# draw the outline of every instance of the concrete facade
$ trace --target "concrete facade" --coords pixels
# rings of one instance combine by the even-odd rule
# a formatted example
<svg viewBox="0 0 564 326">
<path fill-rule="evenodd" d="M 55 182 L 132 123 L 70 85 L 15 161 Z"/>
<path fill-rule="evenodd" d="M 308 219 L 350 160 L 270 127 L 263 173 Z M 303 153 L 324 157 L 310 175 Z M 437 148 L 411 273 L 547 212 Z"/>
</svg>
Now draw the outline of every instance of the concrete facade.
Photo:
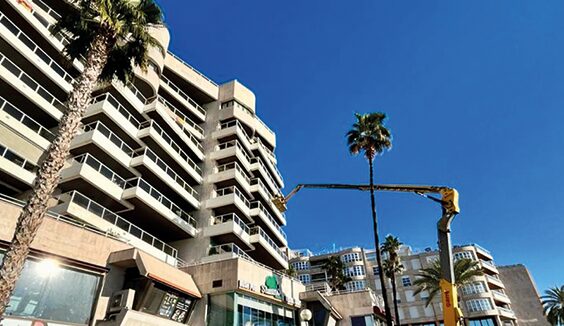
<svg viewBox="0 0 564 326">
<path fill-rule="evenodd" d="M 523 265 L 512 265 L 510 266 L 499 266 L 499 276 L 505 286 L 505 291 L 512 301 L 512 308 L 516 316 L 518 325 L 529 326 L 550 326 L 543 313 L 543 310 L 539 294 L 534 281 L 528 269 Z"/>
<path fill-rule="evenodd" d="M 135 70 L 135 77 L 129 86 L 116 82 L 97 86 L 80 130 L 71 144 L 71 155 L 61 175 L 61 180 L 50 206 L 51 215 L 42 226 L 34 245 L 28 271 L 56 259 L 60 273 L 71 273 L 79 282 L 89 282 L 99 293 L 84 296 L 92 299 L 92 313 L 81 311 L 66 317 L 56 313 L 57 308 L 46 305 L 41 316 L 30 307 L 24 292 L 13 304 L 12 318 L 25 320 L 47 318 L 46 310 L 52 310 L 49 319 L 64 324 L 155 324 L 175 322 L 169 319 L 190 321 L 207 311 L 207 291 L 213 292 L 200 271 L 215 263 L 232 265 L 221 270 L 226 282 L 235 275 L 260 288 L 268 277 L 277 274 L 285 300 L 280 302 L 251 291 L 239 300 L 242 304 L 254 297 L 282 308 L 281 320 L 295 318 L 299 303 L 300 283 L 280 273 L 288 268 L 288 242 L 283 229 L 287 217 L 270 202 L 272 197 L 281 193 L 284 183 L 277 166 L 275 133 L 258 117 L 255 93 L 236 80 L 219 85 L 167 49 L 172 38 L 166 27 L 150 30 L 165 50 L 150 49 L 148 71 Z M 0 255 L 9 243 L 21 205 L 31 190 L 37 169 L 55 135 L 58 123 L 65 109 L 65 102 L 75 80 L 84 68 L 82 62 L 65 58 L 62 51 L 69 40 L 67 35 L 51 36 L 49 28 L 73 8 L 73 1 L 57 0 L 1 0 L 0 5 L 0 209 Z M 158 261 L 162 270 L 172 269 L 183 274 L 195 273 L 196 286 L 204 288 L 193 293 L 171 283 L 173 273 L 166 277 L 146 272 L 131 259 L 126 262 L 112 262 L 110 257 L 124 250 L 135 250 L 136 255 L 149 255 Z M 117 298 L 123 298 L 124 311 L 109 311 Z M 234 285 L 223 290 L 233 293 L 244 291 Z M 46 284 L 40 291 L 49 290 Z"/>
</svg>

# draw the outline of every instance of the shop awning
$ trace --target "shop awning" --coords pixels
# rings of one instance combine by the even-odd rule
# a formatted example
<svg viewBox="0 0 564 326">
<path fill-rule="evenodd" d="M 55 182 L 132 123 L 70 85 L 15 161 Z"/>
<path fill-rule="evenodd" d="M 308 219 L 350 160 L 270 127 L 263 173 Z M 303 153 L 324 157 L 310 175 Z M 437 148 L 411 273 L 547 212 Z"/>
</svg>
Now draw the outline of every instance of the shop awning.
<svg viewBox="0 0 564 326">
<path fill-rule="evenodd" d="M 202 296 L 195 283 L 191 275 L 176 268 L 154 257 L 135 248 L 125 250 L 111 253 L 108 259 L 108 263 L 114 265 L 124 267 L 131 267 L 135 266 L 139 269 L 140 274 L 154 281 L 162 284 L 181 292 L 200 299 Z"/>
</svg>

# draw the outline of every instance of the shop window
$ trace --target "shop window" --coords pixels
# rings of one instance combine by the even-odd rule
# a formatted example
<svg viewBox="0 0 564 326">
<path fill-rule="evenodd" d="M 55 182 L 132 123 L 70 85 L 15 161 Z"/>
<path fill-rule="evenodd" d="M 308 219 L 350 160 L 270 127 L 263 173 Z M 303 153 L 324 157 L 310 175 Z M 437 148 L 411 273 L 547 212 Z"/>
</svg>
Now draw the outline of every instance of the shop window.
<svg viewBox="0 0 564 326">
<path fill-rule="evenodd" d="M 351 317 L 351 325 L 354 326 L 375 326 L 374 319 L 372 316 L 354 316 L 356 317 Z"/>
<path fill-rule="evenodd" d="M 167 319 L 182 323 L 184 323 L 188 316 L 194 299 L 173 291 L 168 290 L 156 284 L 149 291 L 147 298 L 141 310 L 143 312 L 155 315 Z"/>
</svg>

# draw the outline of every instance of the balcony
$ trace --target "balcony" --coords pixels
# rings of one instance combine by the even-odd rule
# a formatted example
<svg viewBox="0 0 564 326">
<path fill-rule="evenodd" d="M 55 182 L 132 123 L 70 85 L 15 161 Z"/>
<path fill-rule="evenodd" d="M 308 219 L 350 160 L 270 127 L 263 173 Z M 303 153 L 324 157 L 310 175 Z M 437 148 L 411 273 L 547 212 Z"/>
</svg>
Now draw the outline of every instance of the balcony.
<svg viewBox="0 0 564 326">
<path fill-rule="evenodd" d="M 0 117 L 0 121 L 40 147 L 44 150 L 46 150 L 55 138 L 54 134 L 6 100 L 0 96 L 0 112 L 3 113 Z"/>
<path fill-rule="evenodd" d="M 251 196 L 250 190 L 250 184 L 251 180 L 246 173 L 237 162 L 233 162 L 225 164 L 219 166 L 215 169 L 214 173 L 208 176 L 207 181 L 214 184 L 220 188 L 233 185 L 233 179 L 238 183 L 248 196 Z"/>
<path fill-rule="evenodd" d="M 15 24 L 11 21 L 2 13 L 0 13 L 0 33 L 6 41 L 10 44 L 30 62 L 39 69 L 52 80 L 56 82 L 59 86 L 67 92 L 71 91 L 74 78 L 34 42 Z"/>
<path fill-rule="evenodd" d="M 216 214 L 225 214 L 229 212 L 233 212 L 231 208 L 236 208 L 241 212 L 242 216 L 246 218 L 251 222 L 253 222 L 250 216 L 250 202 L 242 192 L 235 186 L 231 186 L 213 191 L 212 198 L 208 199 L 206 204 L 206 208 L 216 210 Z"/>
<path fill-rule="evenodd" d="M 87 193 L 93 197 L 103 199 L 102 204 L 106 207 L 118 211 L 133 209 L 132 205 L 122 200 L 122 196 L 126 181 L 120 176 L 89 153 L 85 153 L 75 157 L 70 165 L 61 172 L 61 179 L 59 187 L 64 191 L 71 190 L 76 190 L 82 193 Z"/>
<path fill-rule="evenodd" d="M 233 135 L 237 135 L 237 139 L 239 140 L 241 145 L 250 153 L 252 152 L 251 139 L 247 132 L 243 126 L 239 121 L 235 120 L 230 121 L 221 123 L 220 126 L 220 130 L 215 131 L 212 135 L 214 139 L 221 139 Z"/>
<path fill-rule="evenodd" d="M 501 302 L 505 304 L 510 304 L 511 302 L 510 298 L 501 290 L 492 290 L 491 292 L 493 297 L 495 301 Z"/>
<path fill-rule="evenodd" d="M 141 178 L 135 178 L 126 181 L 125 191 L 122 198 L 129 200 L 135 205 L 136 209 L 141 208 L 152 216 L 156 214 L 164 218 L 180 229 L 186 234 L 193 237 L 197 234 L 197 227 L 195 219 L 189 214 L 183 210 L 148 183 Z"/>
<path fill-rule="evenodd" d="M 252 148 L 258 150 L 264 158 L 266 160 L 272 163 L 278 176 L 282 179 L 282 177 L 280 173 L 276 167 L 277 160 L 275 155 L 273 151 L 268 148 L 258 137 L 254 137 L 252 140 L 253 145 Z"/>
<path fill-rule="evenodd" d="M 138 129 L 140 125 L 139 120 L 132 115 L 111 93 L 103 93 L 93 98 L 92 103 L 88 108 L 85 115 L 85 118 L 95 117 L 99 115 L 103 114 L 122 130 L 132 139 L 137 139 Z"/>
<path fill-rule="evenodd" d="M 505 287 L 504 285 L 497 275 L 494 276 L 488 275 L 486 273 L 485 277 L 488 283 L 489 285 L 490 283 L 490 289 L 505 289 Z"/>
<path fill-rule="evenodd" d="M 202 263 L 210 262 L 215 261 L 219 261 L 236 258 L 241 258 L 253 262 L 255 262 L 248 254 L 234 243 L 211 246 L 208 251 L 208 256 L 202 259 Z"/>
<path fill-rule="evenodd" d="M 219 120 L 224 120 L 237 119 L 242 123 L 246 125 L 255 132 L 261 135 L 261 137 L 267 141 L 270 145 L 274 147 L 276 142 L 275 134 L 251 111 L 247 108 L 243 106 L 235 101 L 232 101 L 223 103 L 220 109 L 219 116 Z"/>
<path fill-rule="evenodd" d="M 173 119 L 174 119 L 181 129 L 181 130 L 185 132 L 193 135 L 200 139 L 200 140 L 204 138 L 204 131 L 202 127 L 201 127 L 183 113 L 171 103 L 161 96 L 158 96 L 157 100 L 159 104 L 163 106 L 166 110 L 167 114 Z"/>
<path fill-rule="evenodd" d="M 214 99 L 218 99 L 218 86 L 216 83 L 182 59 L 173 53 L 169 51 L 165 59 L 166 65 L 167 66 L 172 69 L 180 76 L 189 82 Z"/>
<path fill-rule="evenodd" d="M 141 124 L 138 136 L 147 142 L 147 140 L 151 140 L 163 150 L 180 166 L 189 174 L 192 175 L 195 173 L 201 177 L 202 172 L 199 166 L 192 160 L 188 154 L 181 149 L 181 147 L 176 144 L 157 123 L 152 120 Z"/>
<path fill-rule="evenodd" d="M 60 120 L 66 107 L 66 106 L 53 95 L 27 74 L 4 55 L 5 54 L 0 53 L 0 76 L 3 79 L 15 89 L 19 90 L 20 93 L 38 105 L 42 109 L 56 120 Z"/>
<path fill-rule="evenodd" d="M 279 219 L 280 223 L 285 225 L 286 218 L 284 214 L 280 212 L 278 208 L 277 208 L 272 201 L 273 196 L 269 190 L 260 178 L 255 178 L 250 181 L 251 187 L 250 189 L 252 193 L 258 192 L 264 203 L 266 207 L 270 208 L 274 215 Z"/>
<path fill-rule="evenodd" d="M 147 147 L 136 151 L 130 165 L 141 171 L 141 172 L 145 177 L 149 173 L 154 175 L 158 181 L 162 181 L 196 209 L 200 209 L 200 198 L 198 192 L 191 186 L 179 175 L 161 159 L 150 149 Z M 198 175 L 194 173 L 194 177 L 201 183 L 202 178 Z"/>
<path fill-rule="evenodd" d="M 250 229 L 251 239 L 251 243 L 255 245 L 255 250 L 248 254 L 256 260 L 266 263 L 266 265 L 272 266 L 275 269 L 288 269 L 288 257 L 264 231 L 258 225 Z"/>
<path fill-rule="evenodd" d="M 272 177 L 269 170 L 268 169 L 265 165 L 260 157 L 255 157 L 251 158 L 251 164 L 250 169 L 254 171 L 258 171 L 262 176 L 266 183 L 270 188 L 272 193 L 279 193 L 279 188 L 277 184 Z"/>
<path fill-rule="evenodd" d="M 480 260 L 482 268 L 487 272 L 490 272 L 496 274 L 500 273 L 498 271 L 498 270 L 493 261 Z"/>
<path fill-rule="evenodd" d="M 203 233 L 204 237 L 213 237 L 215 243 L 234 243 L 240 247 L 244 247 L 248 250 L 253 250 L 254 248 L 250 242 L 250 229 L 248 225 L 234 213 L 230 213 L 222 215 L 213 218 L 212 225 L 204 228 Z"/>
<path fill-rule="evenodd" d="M 115 171 L 125 176 L 137 175 L 130 170 L 130 164 L 133 153 L 133 149 L 122 140 L 101 122 L 97 121 L 83 125 L 84 133 L 77 135 L 71 143 L 71 150 L 73 154 L 78 155 L 87 152 L 92 153 L 96 158 L 104 157 L 103 161 Z M 107 158 L 119 164 L 114 164 L 105 158 Z"/>
<path fill-rule="evenodd" d="M 0 144 L 0 169 L 3 173 L 1 175 L 7 178 L 2 178 L 4 182 L 13 183 L 9 181 L 16 181 L 18 188 L 24 188 L 21 186 L 32 186 L 35 179 L 38 168 L 35 164 L 28 161 L 8 148 Z"/>
<path fill-rule="evenodd" d="M 498 310 L 501 317 L 503 318 L 512 319 L 516 319 L 515 313 L 510 309 L 502 307 L 497 307 Z"/>
<path fill-rule="evenodd" d="M 72 216 L 116 237 L 123 239 L 131 245 L 152 255 L 174 266 L 177 264 L 177 250 L 156 237 L 92 200 L 76 191 L 73 191 L 60 196 L 61 204 L 55 206 L 52 210 L 60 214 Z"/>
<path fill-rule="evenodd" d="M 242 165 L 242 167 L 249 171 L 252 158 L 248 154 L 244 148 L 238 140 L 234 140 L 222 143 L 217 146 L 215 151 L 211 153 L 210 158 L 217 161 L 227 158 L 236 157 Z"/>
<path fill-rule="evenodd" d="M 262 221 L 261 225 L 265 225 L 278 241 L 280 245 L 287 246 L 287 236 L 278 223 L 272 216 L 261 202 L 255 201 L 250 203 L 250 216 L 254 219 L 256 223 L 260 223 L 259 220 Z M 260 219 L 255 218 L 258 216 Z"/>
<path fill-rule="evenodd" d="M 165 76 L 161 74 L 161 86 L 169 93 L 174 96 L 176 100 L 177 100 L 181 103 L 192 112 L 195 116 L 199 118 L 202 122 L 205 121 L 206 115 L 206 111 L 195 101 Z"/>
</svg>

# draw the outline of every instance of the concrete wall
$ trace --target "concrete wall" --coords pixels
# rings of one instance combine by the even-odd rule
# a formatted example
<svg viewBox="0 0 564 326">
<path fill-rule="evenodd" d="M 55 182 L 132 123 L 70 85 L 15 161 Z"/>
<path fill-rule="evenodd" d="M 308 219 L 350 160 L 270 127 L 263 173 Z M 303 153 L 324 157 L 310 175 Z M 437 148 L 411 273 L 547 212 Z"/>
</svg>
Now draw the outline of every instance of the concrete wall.
<svg viewBox="0 0 564 326">
<path fill-rule="evenodd" d="M 351 326 L 351 317 L 360 316 L 373 315 L 373 307 L 374 303 L 369 290 L 365 291 L 332 295 L 325 297 L 331 304 L 341 315 L 342 319 L 339 324 L 341 326 Z"/>
<path fill-rule="evenodd" d="M 543 313 L 541 303 L 537 289 L 533 279 L 526 267 L 523 265 L 508 266 L 498 267 L 500 277 L 505 286 L 505 292 L 511 299 L 511 306 L 517 317 L 517 323 L 521 326 L 533 326 L 549 325 Z"/>
</svg>

